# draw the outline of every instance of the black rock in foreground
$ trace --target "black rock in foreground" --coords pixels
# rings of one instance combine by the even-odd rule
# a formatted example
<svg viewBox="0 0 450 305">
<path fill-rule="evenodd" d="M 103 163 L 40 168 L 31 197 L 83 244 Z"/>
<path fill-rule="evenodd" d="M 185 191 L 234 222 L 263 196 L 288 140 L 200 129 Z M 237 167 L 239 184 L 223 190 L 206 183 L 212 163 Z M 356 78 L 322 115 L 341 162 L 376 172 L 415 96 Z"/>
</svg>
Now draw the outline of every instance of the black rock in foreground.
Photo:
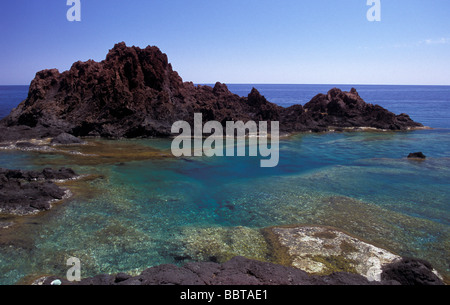
<svg viewBox="0 0 450 305">
<path fill-rule="evenodd" d="M 53 201 L 57 201 L 63 199 L 66 195 L 66 190 L 56 185 L 53 181 L 58 180 L 74 179 L 77 175 L 72 169 L 64 168 L 57 170 L 49 169 L 45 169 L 41 172 L 34 171 L 14 170 L 4 169 L 0 168 L 0 213 L 6 214 L 23 215 L 31 214 L 50 209 Z"/>
<path fill-rule="evenodd" d="M 221 264 L 211 262 L 189 263 L 182 267 L 177 267 L 173 265 L 161 265 L 144 270 L 140 275 L 134 277 L 123 273 L 115 275 L 100 275 L 90 278 L 83 279 L 79 282 L 69 282 L 63 279 L 59 281 L 64 285 L 182 285 L 381 285 L 419 284 L 444 284 L 431 271 L 431 266 L 421 261 L 413 260 L 399 262 L 394 266 L 387 266 L 381 282 L 370 282 L 363 276 L 350 273 L 340 272 L 325 276 L 319 276 L 309 275 L 300 269 L 253 260 L 242 257 L 234 257 L 228 262 Z M 421 278 L 417 281 L 404 280 L 408 277 L 405 270 Z M 44 279 L 42 284 L 49 285 L 59 278 L 52 276 Z"/>
<path fill-rule="evenodd" d="M 403 258 L 400 262 L 396 262 L 389 265 L 383 270 L 382 277 L 381 275 L 382 280 L 392 280 L 398 282 L 403 285 L 442 285 L 443 283 L 432 271 L 433 269 L 430 263 L 426 261 L 418 259 L 408 258 Z"/>
<path fill-rule="evenodd" d="M 332 129 L 363 127 L 391 130 L 405 130 L 424 126 L 415 122 L 406 114 L 397 115 L 379 106 L 366 103 L 353 88 L 350 92 L 343 92 L 335 87 L 326 94 L 319 94 L 306 104 L 284 108 L 269 102 L 254 88 L 247 97 L 240 97 L 230 92 L 225 84 L 217 83 L 214 87 L 206 86 L 195 86 L 190 82 L 184 82 L 168 61 L 167 56 L 156 47 L 141 49 L 137 47 L 128 47 L 123 43 L 118 43 L 108 53 L 105 60 L 98 62 L 92 60 L 74 63 L 70 70 L 60 73 L 57 69 L 39 71 L 30 85 L 28 96 L 11 114 L 0 122 L 0 142 L 21 138 L 42 137 L 54 137 L 64 132 L 76 136 L 97 136 L 113 138 L 157 137 L 171 136 L 171 127 L 174 122 L 181 120 L 193 123 L 194 113 L 202 113 L 205 121 L 215 120 L 223 124 L 227 121 L 280 121 L 280 132 L 324 131 Z"/>
</svg>

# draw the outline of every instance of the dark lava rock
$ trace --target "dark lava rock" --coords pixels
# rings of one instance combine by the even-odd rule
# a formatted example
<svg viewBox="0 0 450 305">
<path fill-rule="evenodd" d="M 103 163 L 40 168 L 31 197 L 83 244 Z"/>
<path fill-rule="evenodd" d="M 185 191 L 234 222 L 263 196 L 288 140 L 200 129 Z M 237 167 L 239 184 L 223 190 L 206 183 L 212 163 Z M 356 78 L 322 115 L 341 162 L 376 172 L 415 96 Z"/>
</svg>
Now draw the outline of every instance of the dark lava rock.
<svg viewBox="0 0 450 305">
<path fill-rule="evenodd" d="M 74 136 L 67 133 L 62 133 L 60 134 L 51 140 L 51 144 L 59 144 L 63 145 L 74 144 L 82 144 L 85 142 L 80 139 Z"/>
<path fill-rule="evenodd" d="M 16 147 L 21 148 L 25 148 L 23 149 L 30 148 L 34 148 L 38 146 L 34 144 L 29 142 L 18 142 L 17 144 L 16 142 Z"/>
<path fill-rule="evenodd" d="M 400 261 L 386 266 L 385 266 L 383 270 L 382 277 L 381 275 L 382 280 L 389 281 L 389 280 L 396 281 L 403 285 L 445 285 L 442 281 L 437 275 L 433 273 L 433 269 L 430 263 L 423 260 L 409 258 L 405 258 Z"/>
<path fill-rule="evenodd" d="M 42 171 L 42 173 L 47 180 L 65 180 L 73 178 L 77 176 L 77 175 L 72 169 L 63 167 L 58 170 L 57 171 L 50 168 L 47 168 Z"/>
<path fill-rule="evenodd" d="M 36 126 L 32 128 L 28 126 L 22 125 L 17 125 L 7 126 L 4 121 L 0 121 L 0 143 L 2 142 L 6 143 L 20 141 L 18 140 L 38 139 L 51 138 L 55 137 L 63 131 L 57 129 L 46 126 Z"/>
<path fill-rule="evenodd" d="M 134 277 L 121 273 L 114 275 L 100 275 L 71 283 L 66 280 L 61 280 L 64 285 L 381 285 L 396 285 L 403 284 L 408 285 L 418 283 L 413 280 L 407 281 L 403 278 L 405 273 L 411 272 L 411 276 L 421 276 L 417 280 L 424 284 L 436 284 L 439 279 L 434 278 L 428 266 L 421 269 L 427 263 L 419 263 L 419 267 L 411 263 L 401 263 L 387 268 L 381 282 L 371 282 L 361 275 L 339 272 L 326 276 L 309 275 L 305 272 L 296 268 L 253 260 L 238 256 L 225 263 L 203 262 L 189 263 L 181 267 L 170 265 L 161 265 L 144 270 L 140 275 Z M 44 285 L 48 285 L 57 278 L 53 276 L 45 279 Z M 398 272 L 399 266 L 402 271 Z"/>
<path fill-rule="evenodd" d="M 77 176 L 73 169 L 62 168 L 58 170 L 49 169 L 45 169 L 41 172 L 34 171 L 14 170 L 4 169 L 0 168 L 0 212 L 7 214 L 25 215 L 41 211 L 51 209 L 51 202 L 55 200 L 62 200 L 67 192 L 52 182 L 54 180 L 64 180 L 73 178 Z"/>
<path fill-rule="evenodd" d="M 216 83 L 214 87 L 206 86 L 195 86 L 190 82 L 184 82 L 168 61 L 167 56 L 156 47 L 128 47 L 123 43 L 118 43 L 110 50 L 105 59 L 99 63 L 92 60 L 74 63 L 70 70 L 61 73 L 55 69 L 39 71 L 30 85 L 28 97 L 4 119 L 0 123 L 0 142 L 28 138 L 58 137 L 63 132 L 77 137 L 84 136 L 96 136 L 116 138 L 122 137 L 129 138 L 157 136 L 162 137 L 171 135 L 171 126 L 175 121 L 183 120 L 193 124 L 194 113 L 202 113 L 204 121 L 216 120 L 223 124 L 227 121 L 279 121 L 281 132 L 314 131 L 324 131 L 331 127 L 370 127 L 394 130 L 402 130 L 423 126 L 413 121 L 406 114 L 396 115 L 379 106 L 365 103 L 354 88 L 349 92 L 344 92 L 336 88 L 332 89 L 326 94 L 319 94 L 304 106 L 296 105 L 286 108 L 280 107 L 268 101 L 254 88 L 247 97 L 241 97 L 230 92 L 225 84 Z M 64 143 L 71 140 L 65 134 L 60 141 Z"/>
<path fill-rule="evenodd" d="M 408 156 L 408 158 L 426 159 L 426 156 L 421 152 L 416 152 L 414 153 L 410 153 Z"/>
<path fill-rule="evenodd" d="M 139 275 L 135 277 L 127 276 L 122 273 L 115 275 L 101 275 L 81 280 L 81 282 L 77 282 L 71 283 L 65 280 L 61 280 L 63 284 L 94 285 L 308 285 L 317 284 L 321 285 L 370 284 L 364 277 L 354 274 L 344 273 L 321 277 L 317 276 L 310 276 L 305 272 L 292 267 L 287 267 L 270 263 L 252 260 L 242 257 L 235 257 L 224 264 L 220 264 L 211 262 L 189 263 L 182 267 L 167 264 L 154 267 L 145 270 Z M 49 277 L 44 281 L 44 285 L 48 285 L 57 277 Z"/>
</svg>

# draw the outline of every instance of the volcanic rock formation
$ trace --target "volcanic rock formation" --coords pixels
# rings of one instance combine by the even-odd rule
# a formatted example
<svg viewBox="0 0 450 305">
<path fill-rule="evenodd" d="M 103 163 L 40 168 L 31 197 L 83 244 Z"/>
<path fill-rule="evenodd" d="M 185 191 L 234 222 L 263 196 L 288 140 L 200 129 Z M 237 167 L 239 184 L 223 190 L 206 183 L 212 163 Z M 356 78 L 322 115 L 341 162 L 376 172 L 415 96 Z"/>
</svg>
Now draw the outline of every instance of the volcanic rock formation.
<svg viewBox="0 0 450 305">
<path fill-rule="evenodd" d="M 39 71 L 30 86 L 28 97 L 4 119 L 0 123 L 0 130 L 10 129 L 0 133 L 0 142 L 19 138 L 42 137 L 54 137 L 64 132 L 76 136 L 98 136 L 111 138 L 159 137 L 171 136 L 171 125 L 176 121 L 183 120 L 193 124 L 194 113 L 202 113 L 205 121 L 215 120 L 224 124 L 227 121 L 280 121 L 280 131 L 285 132 L 312 131 L 324 131 L 332 128 L 365 127 L 394 130 L 404 130 L 423 126 L 411 120 L 407 114 L 396 115 L 379 106 L 365 103 L 354 88 L 349 93 L 334 88 L 326 94 L 319 94 L 304 106 L 296 105 L 286 108 L 281 107 L 269 102 L 254 88 L 247 97 L 240 97 L 230 92 L 225 84 L 216 83 L 214 87 L 195 85 L 190 82 L 184 82 L 168 61 L 167 56 L 156 47 L 150 46 L 144 49 L 136 47 L 128 47 L 122 42 L 114 46 L 107 55 L 105 60 L 98 62 L 92 60 L 74 63 L 70 70 L 61 73 L 55 69 Z"/>
<path fill-rule="evenodd" d="M 66 190 L 58 186 L 53 182 L 56 180 L 66 180 L 75 178 L 77 175 L 72 169 L 66 168 L 62 168 L 58 170 L 47 168 L 40 172 L 34 171 L 14 170 L 4 169 L 0 168 L 0 213 L 22 215 L 33 214 L 40 211 L 50 210 L 52 202 L 63 199 L 66 195 Z"/>
</svg>

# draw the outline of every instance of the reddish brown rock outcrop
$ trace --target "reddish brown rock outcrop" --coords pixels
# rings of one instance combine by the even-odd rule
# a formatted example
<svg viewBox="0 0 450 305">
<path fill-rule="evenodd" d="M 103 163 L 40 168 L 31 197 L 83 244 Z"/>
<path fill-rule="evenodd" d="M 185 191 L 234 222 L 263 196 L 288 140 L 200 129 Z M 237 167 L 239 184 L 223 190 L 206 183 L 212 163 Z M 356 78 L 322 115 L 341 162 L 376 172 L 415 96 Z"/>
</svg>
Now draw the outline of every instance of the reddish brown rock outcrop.
<svg viewBox="0 0 450 305">
<path fill-rule="evenodd" d="M 192 123 L 196 112 L 202 112 L 204 121 L 215 120 L 220 122 L 241 120 L 268 121 L 280 121 L 280 129 L 285 132 L 306 131 L 323 131 L 331 127 L 370 127 L 395 130 L 402 130 L 423 125 L 412 121 L 406 114 L 396 115 L 379 106 L 365 103 L 354 89 L 348 93 L 335 88 L 326 94 L 319 94 L 304 106 L 298 105 L 287 108 L 281 107 L 269 102 L 254 88 L 247 97 L 240 97 L 230 92 L 225 84 L 217 83 L 214 87 L 195 85 L 189 82 L 184 82 L 168 61 L 168 57 L 156 47 L 148 47 L 144 49 L 119 43 L 107 54 L 106 59 L 100 62 L 91 61 L 74 63 L 70 70 L 61 73 L 56 69 L 40 71 L 31 83 L 28 97 L 0 123 L 1 129 L 10 128 L 10 137 L 44 136 L 55 136 L 63 132 L 78 136 L 127 137 L 125 138 L 160 136 L 169 136 L 172 124 L 176 121 L 183 120 Z M 6 135 L 1 135 L 0 141 L 9 140 Z"/>
</svg>

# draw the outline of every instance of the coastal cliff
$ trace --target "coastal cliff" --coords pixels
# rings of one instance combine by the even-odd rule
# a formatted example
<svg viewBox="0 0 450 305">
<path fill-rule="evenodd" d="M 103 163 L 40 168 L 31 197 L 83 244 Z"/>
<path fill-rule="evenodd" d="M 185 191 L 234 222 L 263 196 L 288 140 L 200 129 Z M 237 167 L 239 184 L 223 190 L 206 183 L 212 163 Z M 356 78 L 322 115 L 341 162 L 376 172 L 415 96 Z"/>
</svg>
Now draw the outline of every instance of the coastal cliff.
<svg viewBox="0 0 450 305">
<path fill-rule="evenodd" d="M 98 62 L 92 60 L 74 63 L 69 70 L 61 73 L 55 69 L 39 71 L 30 85 L 28 97 L 4 119 L 0 123 L 0 129 L 8 128 L 8 132 L 1 132 L 0 141 L 9 141 L 21 138 L 54 137 L 64 132 L 78 137 L 89 136 L 112 138 L 165 137 L 171 135 L 171 127 L 174 122 L 181 120 L 193 123 L 194 113 L 202 113 L 204 120 L 214 120 L 223 123 L 227 121 L 280 121 L 280 132 L 324 131 L 332 129 L 363 127 L 391 130 L 405 130 L 423 126 L 404 114 L 397 115 L 379 106 L 366 103 L 354 88 L 346 93 L 335 87 L 326 94 L 319 94 L 306 104 L 284 108 L 270 102 L 254 88 L 247 97 L 241 97 L 230 92 L 226 85 L 218 82 L 214 87 L 200 85 L 196 86 L 190 82 L 184 82 L 168 61 L 167 55 L 152 45 L 144 49 L 136 47 L 128 47 L 122 42 L 114 46 L 107 55 L 105 60 Z"/>
</svg>

